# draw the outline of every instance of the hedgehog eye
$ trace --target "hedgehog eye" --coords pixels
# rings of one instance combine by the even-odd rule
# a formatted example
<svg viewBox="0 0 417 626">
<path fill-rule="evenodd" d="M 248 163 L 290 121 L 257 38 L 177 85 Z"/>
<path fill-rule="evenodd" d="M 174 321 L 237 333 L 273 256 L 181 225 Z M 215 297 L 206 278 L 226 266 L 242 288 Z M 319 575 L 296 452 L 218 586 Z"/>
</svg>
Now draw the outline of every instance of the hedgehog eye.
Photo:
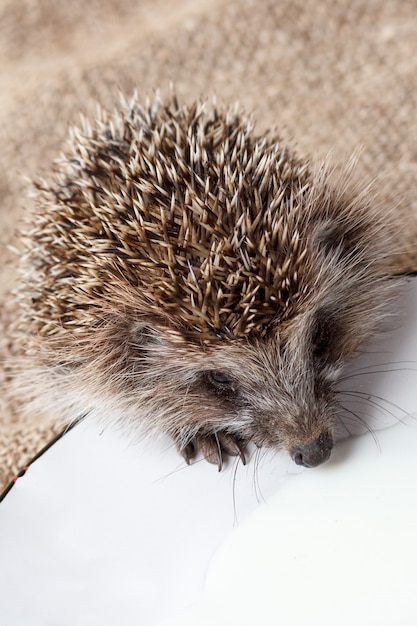
<svg viewBox="0 0 417 626">
<path fill-rule="evenodd" d="M 313 358 L 319 361 L 334 362 L 339 360 L 341 356 L 341 350 L 343 343 L 343 327 L 338 319 L 331 314 L 324 311 L 317 317 L 313 326 L 311 337 L 312 352 Z"/>
<path fill-rule="evenodd" d="M 315 324 L 313 328 L 312 337 L 312 350 L 313 356 L 317 359 L 321 359 L 327 355 L 329 350 L 330 336 L 330 326 L 327 322 L 327 320 L 322 319 L 318 319 Z"/>
<path fill-rule="evenodd" d="M 206 374 L 207 378 L 210 383 L 216 388 L 220 390 L 229 391 L 234 391 L 236 388 L 234 381 L 226 374 L 222 373 L 224 372 L 210 370 Z"/>
</svg>

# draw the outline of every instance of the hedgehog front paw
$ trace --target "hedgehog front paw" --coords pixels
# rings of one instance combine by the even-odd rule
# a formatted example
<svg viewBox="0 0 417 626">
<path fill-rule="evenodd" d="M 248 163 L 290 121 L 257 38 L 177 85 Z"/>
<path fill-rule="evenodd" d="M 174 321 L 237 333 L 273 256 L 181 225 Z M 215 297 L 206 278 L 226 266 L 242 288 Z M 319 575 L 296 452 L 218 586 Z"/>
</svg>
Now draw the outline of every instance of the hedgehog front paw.
<svg viewBox="0 0 417 626">
<path fill-rule="evenodd" d="M 241 438 L 236 435 L 233 435 L 224 431 L 220 431 L 210 434 L 198 434 L 184 447 L 179 450 L 188 465 L 197 454 L 199 449 L 208 462 L 217 465 L 220 472 L 222 468 L 225 456 L 239 456 L 243 464 L 246 464 L 245 450 L 246 442 Z"/>
</svg>

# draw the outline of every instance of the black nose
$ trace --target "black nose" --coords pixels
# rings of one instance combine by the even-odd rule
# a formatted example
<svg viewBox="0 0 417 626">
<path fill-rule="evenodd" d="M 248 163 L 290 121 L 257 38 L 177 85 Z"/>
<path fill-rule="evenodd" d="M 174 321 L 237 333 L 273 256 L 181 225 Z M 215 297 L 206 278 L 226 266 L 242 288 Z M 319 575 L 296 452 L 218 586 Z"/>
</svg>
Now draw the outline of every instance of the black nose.
<svg viewBox="0 0 417 626">
<path fill-rule="evenodd" d="M 312 441 L 305 444 L 301 444 L 294 447 L 290 452 L 291 457 L 296 464 L 311 468 L 312 467 L 316 467 L 329 459 L 333 445 L 333 437 L 328 433 L 324 433 Z"/>
</svg>

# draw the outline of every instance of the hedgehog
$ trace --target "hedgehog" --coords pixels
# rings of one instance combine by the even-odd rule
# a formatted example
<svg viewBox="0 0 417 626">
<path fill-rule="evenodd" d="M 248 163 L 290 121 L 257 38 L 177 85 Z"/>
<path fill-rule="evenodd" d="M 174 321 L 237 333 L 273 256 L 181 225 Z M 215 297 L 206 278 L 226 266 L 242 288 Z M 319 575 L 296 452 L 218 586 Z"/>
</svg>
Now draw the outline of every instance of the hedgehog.
<svg viewBox="0 0 417 626">
<path fill-rule="evenodd" d="M 99 111 L 93 123 L 84 117 L 78 128 L 72 128 L 65 149 L 46 178 L 34 182 L 34 207 L 22 232 L 21 277 L 18 288 L 19 316 L 16 322 L 27 356 L 27 380 L 21 391 L 28 399 L 69 421 L 88 416 L 141 433 L 168 433 L 188 464 L 199 454 L 220 468 L 229 455 L 239 456 L 245 463 L 248 444 L 287 451 L 296 464 L 314 468 L 330 457 L 341 409 L 337 384 L 344 367 L 366 339 L 378 331 L 390 313 L 399 286 L 390 266 L 394 222 L 368 192 L 350 183 L 350 175 L 299 157 L 275 132 L 255 133 L 253 121 L 236 106 L 222 106 L 202 100 L 183 106 L 175 97 L 142 101 L 136 96 L 128 100 L 122 99 L 113 112 Z"/>
</svg>

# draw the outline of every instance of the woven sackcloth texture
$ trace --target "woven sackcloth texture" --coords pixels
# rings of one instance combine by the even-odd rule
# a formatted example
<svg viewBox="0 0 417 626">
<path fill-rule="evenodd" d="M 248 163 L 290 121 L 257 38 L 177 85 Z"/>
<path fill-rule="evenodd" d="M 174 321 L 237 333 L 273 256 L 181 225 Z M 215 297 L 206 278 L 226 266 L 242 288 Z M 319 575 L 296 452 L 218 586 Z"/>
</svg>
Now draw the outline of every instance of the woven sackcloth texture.
<svg viewBox="0 0 417 626">
<path fill-rule="evenodd" d="M 407 237 L 399 241 L 398 270 L 414 269 L 417 228 L 417 7 L 415 0 L 203 0 L 101 0 L 61 2 L 54 0 L 0 0 L 0 290 L 1 294 L 0 361 L 0 484 L 5 484 L 16 471 L 50 439 L 58 428 L 53 414 L 22 416 L 17 402 L 10 399 L 10 362 L 20 349 L 6 327 L 14 315 L 12 298 L 7 295 L 16 280 L 13 246 L 20 217 L 30 201 L 26 179 L 46 173 L 66 135 L 68 125 L 78 121 L 79 112 L 94 116 L 97 101 L 111 109 L 120 88 L 129 95 L 135 89 L 144 96 L 156 89 L 168 93 L 172 81 L 181 102 L 216 95 L 220 102 L 239 102 L 246 111 L 253 112 L 259 130 L 277 126 L 281 135 L 296 144 L 299 153 L 321 158 L 329 154 L 335 162 L 341 162 L 359 147 L 361 154 L 355 175 L 361 178 L 380 176 L 386 210 L 394 206 L 407 225 Z"/>
</svg>

